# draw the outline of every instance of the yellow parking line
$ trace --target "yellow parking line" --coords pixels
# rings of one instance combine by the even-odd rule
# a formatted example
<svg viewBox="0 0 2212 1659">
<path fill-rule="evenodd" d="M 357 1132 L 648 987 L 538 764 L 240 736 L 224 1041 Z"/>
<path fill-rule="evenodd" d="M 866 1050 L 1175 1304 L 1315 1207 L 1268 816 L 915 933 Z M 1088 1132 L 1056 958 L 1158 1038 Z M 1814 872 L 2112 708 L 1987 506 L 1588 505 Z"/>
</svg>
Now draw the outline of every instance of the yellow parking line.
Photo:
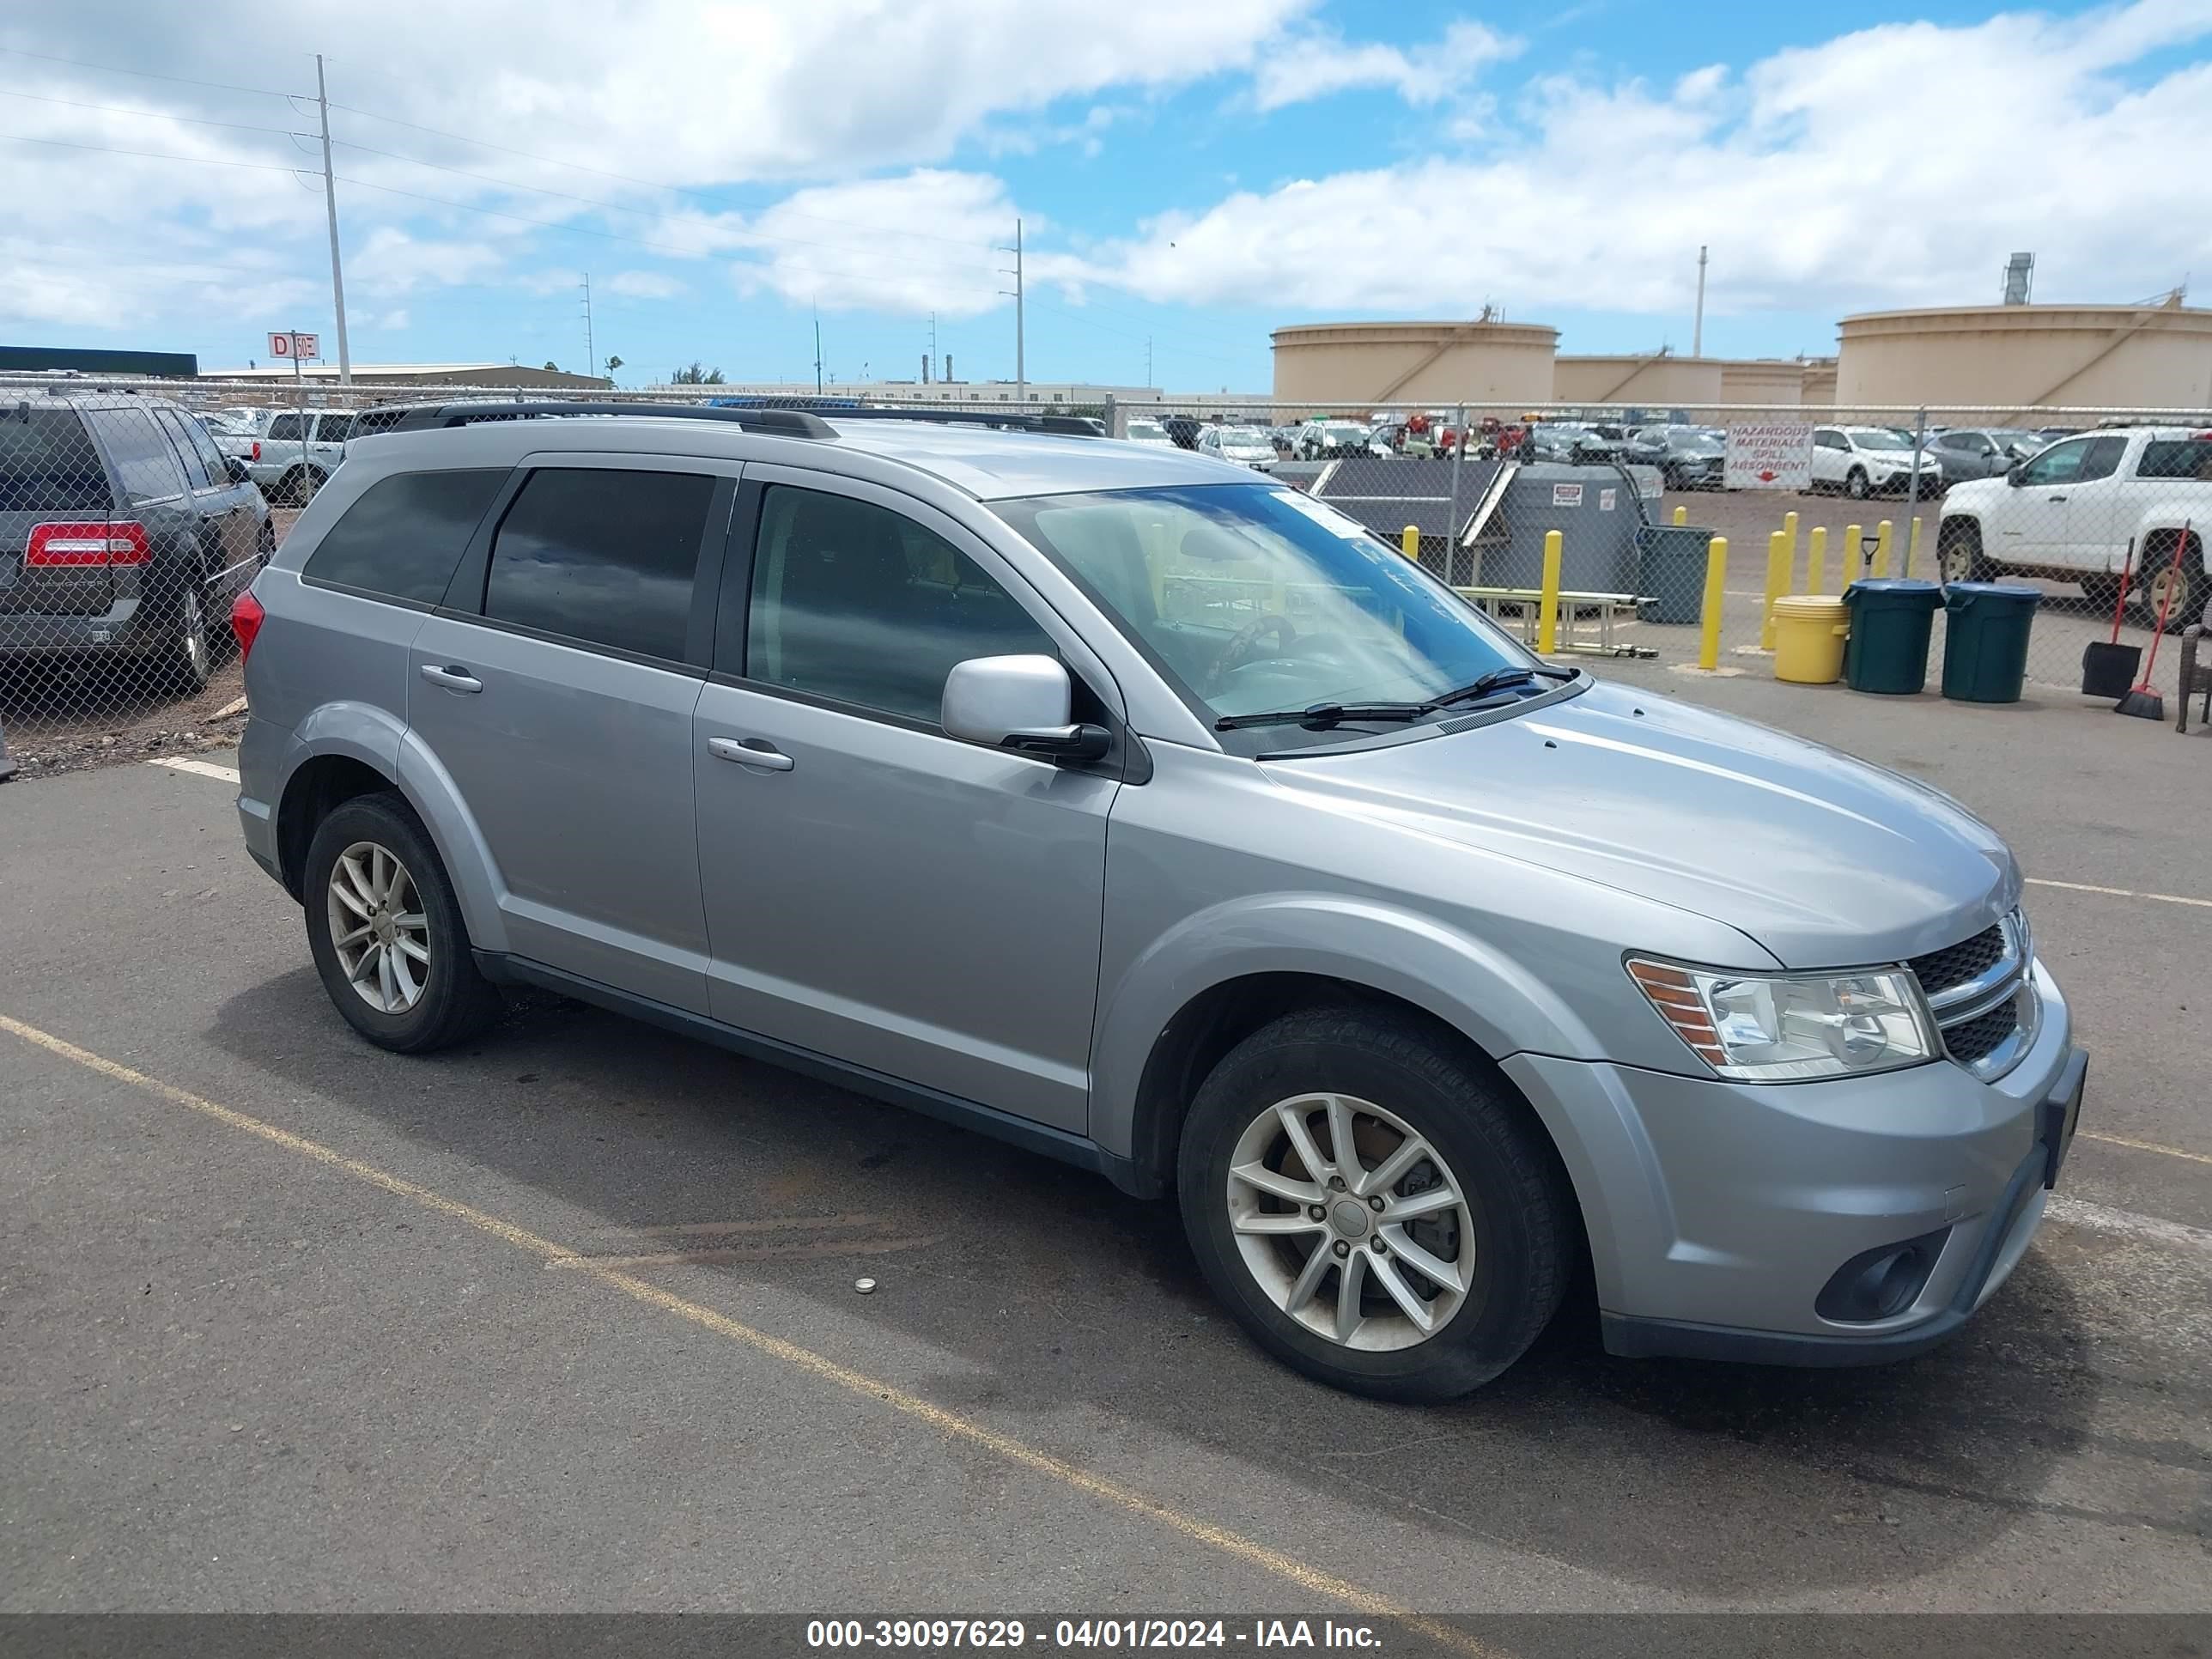
<svg viewBox="0 0 2212 1659">
<path fill-rule="evenodd" d="M 1370 1617 L 1393 1620 L 1463 1653 L 1488 1656 L 1498 1651 L 1440 1623 L 1415 1616 L 1388 1597 L 1026 1444 L 962 1415 L 779 1337 L 765 1333 L 489 1214 L 311 1140 L 158 1079 L 5 1015 L 0 1015 L 0 1030 L 107 1079 L 138 1088 L 286 1151 L 313 1160 L 620 1291 L 634 1299 L 770 1357 L 799 1371 L 890 1407 L 1037 1474 L 1156 1522 L 1248 1565 Z"/>
</svg>

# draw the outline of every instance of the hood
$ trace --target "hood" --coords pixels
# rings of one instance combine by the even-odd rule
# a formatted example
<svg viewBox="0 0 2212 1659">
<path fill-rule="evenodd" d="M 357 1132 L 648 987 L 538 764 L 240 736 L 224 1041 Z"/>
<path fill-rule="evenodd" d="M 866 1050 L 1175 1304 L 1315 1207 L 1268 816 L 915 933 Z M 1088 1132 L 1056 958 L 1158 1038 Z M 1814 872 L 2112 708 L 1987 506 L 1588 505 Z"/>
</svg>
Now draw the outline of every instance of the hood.
<svg viewBox="0 0 2212 1659">
<path fill-rule="evenodd" d="M 2016 902 L 2021 878 L 2010 854 L 1995 833 L 1939 791 L 1813 743 L 1730 716 L 1602 684 L 1573 699 L 1468 732 L 1349 754 L 1267 763 L 1273 781 L 1335 810 L 1358 812 L 1667 903 L 1737 928 L 1790 968 L 1843 967 L 1900 959 L 1956 943 L 1990 926 Z M 1664 951 L 1665 941 L 1621 940 L 1622 947 Z"/>
</svg>

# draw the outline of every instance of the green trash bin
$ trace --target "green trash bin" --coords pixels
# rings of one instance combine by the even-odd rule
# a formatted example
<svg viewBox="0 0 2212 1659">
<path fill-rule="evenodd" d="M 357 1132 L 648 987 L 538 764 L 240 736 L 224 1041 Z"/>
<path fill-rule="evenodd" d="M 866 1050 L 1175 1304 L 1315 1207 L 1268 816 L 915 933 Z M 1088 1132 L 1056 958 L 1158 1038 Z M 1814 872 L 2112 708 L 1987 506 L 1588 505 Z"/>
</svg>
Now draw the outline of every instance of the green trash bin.
<svg viewBox="0 0 2212 1659">
<path fill-rule="evenodd" d="M 1948 620 L 1942 680 L 1942 694 L 1951 700 L 2008 703 L 2021 698 L 2033 614 L 2043 596 L 2039 589 L 2015 585 L 1960 582 L 1948 585 L 1942 592 Z"/>
<path fill-rule="evenodd" d="M 1636 537 L 1638 554 L 1638 591 L 1644 598 L 1638 609 L 1638 619 L 1648 623 L 1695 624 L 1702 619 L 1703 596 L 1710 543 L 1717 532 L 1708 527 L 1648 524 L 1639 528 Z"/>
<path fill-rule="evenodd" d="M 1851 582 L 1842 597 L 1850 611 L 1850 629 L 1845 649 L 1844 678 L 1853 690 L 1891 695 L 1915 695 L 1923 690 L 1934 611 L 1943 604 L 1942 589 L 1935 583 L 1900 579 L 1869 579 Z"/>
</svg>

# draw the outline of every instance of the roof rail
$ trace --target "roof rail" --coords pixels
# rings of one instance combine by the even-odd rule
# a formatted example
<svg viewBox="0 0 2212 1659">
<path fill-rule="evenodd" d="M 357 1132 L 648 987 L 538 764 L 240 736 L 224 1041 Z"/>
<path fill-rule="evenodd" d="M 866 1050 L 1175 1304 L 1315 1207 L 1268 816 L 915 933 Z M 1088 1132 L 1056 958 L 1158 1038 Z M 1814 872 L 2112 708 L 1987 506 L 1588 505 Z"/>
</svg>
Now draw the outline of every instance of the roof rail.
<svg viewBox="0 0 2212 1659">
<path fill-rule="evenodd" d="M 525 419 L 579 416 L 634 416 L 714 421 L 765 434 L 813 439 L 833 439 L 837 434 L 818 416 L 805 410 L 700 406 L 690 404 L 544 400 L 487 401 L 424 405 L 411 408 L 385 429 L 396 432 L 463 427 L 473 424 Z"/>
<path fill-rule="evenodd" d="M 632 416 L 718 421 L 763 434 L 818 440 L 834 439 L 838 434 L 828 422 L 859 419 L 917 421 L 1079 437 L 1103 437 L 1103 423 L 1085 416 L 952 409 L 911 409 L 898 407 L 823 407 L 820 409 L 657 402 L 538 399 L 485 400 L 412 406 L 380 429 L 387 431 L 422 430 L 504 421 L 560 416 Z"/>
</svg>

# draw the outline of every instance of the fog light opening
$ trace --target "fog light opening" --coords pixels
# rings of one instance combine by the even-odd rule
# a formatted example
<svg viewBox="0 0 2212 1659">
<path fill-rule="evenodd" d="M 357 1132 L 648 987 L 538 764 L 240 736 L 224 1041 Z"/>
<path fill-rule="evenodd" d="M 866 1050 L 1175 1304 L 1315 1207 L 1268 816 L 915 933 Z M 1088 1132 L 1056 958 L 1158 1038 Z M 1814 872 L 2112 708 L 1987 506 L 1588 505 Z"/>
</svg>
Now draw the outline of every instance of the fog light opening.
<svg viewBox="0 0 2212 1659">
<path fill-rule="evenodd" d="M 1917 1298 L 1932 1273 L 1950 1229 L 1947 1228 L 1913 1239 L 1875 1248 L 1854 1256 L 1836 1271 L 1816 1300 L 1816 1313 L 1833 1322 L 1869 1323 L 1891 1318 L 1907 1309 Z"/>
</svg>

